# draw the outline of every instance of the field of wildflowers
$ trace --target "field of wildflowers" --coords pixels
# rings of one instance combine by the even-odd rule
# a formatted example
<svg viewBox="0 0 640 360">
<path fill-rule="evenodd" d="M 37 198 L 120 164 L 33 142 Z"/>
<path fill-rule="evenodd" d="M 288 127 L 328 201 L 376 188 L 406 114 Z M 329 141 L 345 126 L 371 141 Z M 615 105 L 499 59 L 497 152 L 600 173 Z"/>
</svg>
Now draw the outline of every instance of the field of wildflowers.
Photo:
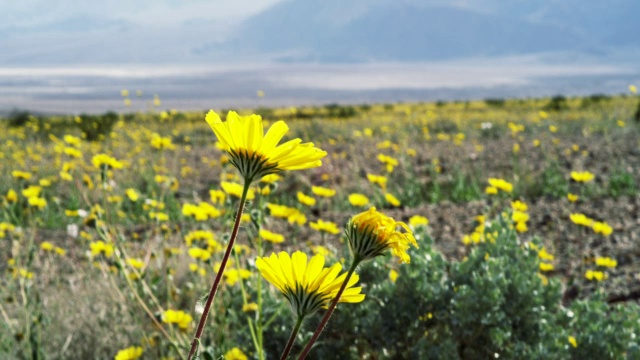
<svg viewBox="0 0 640 360">
<path fill-rule="evenodd" d="M 0 122 L 0 358 L 61 359 L 203 359 L 332 358 L 431 358 L 435 359 L 540 358 L 604 359 L 639 358 L 640 300 L 640 101 L 633 86 L 629 95 L 517 100 L 491 99 L 465 102 L 311 107 L 187 113 L 161 109 L 158 96 L 149 112 L 141 113 L 43 117 L 18 112 Z M 125 105 L 132 102 L 123 90 Z"/>
</svg>

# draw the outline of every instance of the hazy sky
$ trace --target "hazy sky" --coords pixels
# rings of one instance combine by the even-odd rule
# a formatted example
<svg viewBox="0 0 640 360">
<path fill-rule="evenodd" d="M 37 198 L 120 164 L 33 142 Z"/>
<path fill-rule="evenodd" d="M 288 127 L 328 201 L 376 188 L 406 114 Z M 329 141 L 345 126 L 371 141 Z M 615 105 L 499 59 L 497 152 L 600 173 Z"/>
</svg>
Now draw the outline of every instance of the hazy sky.
<svg viewBox="0 0 640 360">
<path fill-rule="evenodd" d="M 101 0 L 19 0 L 15 1 L 7 0 L 0 0 L 0 28 L 15 27 L 32 27 L 72 17 L 96 16 L 127 20 L 137 24 L 154 25 L 162 24 L 171 25 L 198 18 L 228 20 L 240 19 L 254 14 L 281 0 Z"/>
</svg>

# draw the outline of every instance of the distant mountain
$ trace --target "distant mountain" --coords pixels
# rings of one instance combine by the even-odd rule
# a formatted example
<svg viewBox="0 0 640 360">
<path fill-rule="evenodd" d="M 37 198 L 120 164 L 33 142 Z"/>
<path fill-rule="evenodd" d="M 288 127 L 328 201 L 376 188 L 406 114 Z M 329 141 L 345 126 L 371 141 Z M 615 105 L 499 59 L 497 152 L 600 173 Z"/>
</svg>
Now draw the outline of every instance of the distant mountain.
<svg viewBox="0 0 640 360">
<path fill-rule="evenodd" d="M 592 54 L 603 54 L 618 46 L 640 48 L 640 21 L 640 0 L 613 0 L 609 2 L 566 0 L 515 0 L 511 1 L 493 0 L 478 1 L 356 0 L 289 0 L 280 3 L 246 20 L 227 43 L 228 48 L 238 53 L 271 54 L 276 60 L 289 61 L 347 62 L 356 61 L 415 61 L 562 51 L 574 51 Z"/>
<path fill-rule="evenodd" d="M 291 0 L 283 0 L 252 16 L 241 18 L 194 10 L 167 24 L 160 17 L 157 21 L 142 21 L 138 18 L 120 17 L 115 13 L 94 11 L 91 15 L 59 12 L 40 21 L 25 16 L 25 20 L 10 26 L 0 20 L 0 65 L 22 66 L 27 65 L 115 64 L 122 63 L 155 64 L 227 63 L 276 61 L 285 62 L 326 62 L 425 61 L 549 53 L 562 60 L 587 56 L 597 59 L 604 59 L 614 53 L 625 60 L 640 52 L 640 0 Z M 191 5 L 175 0 L 184 7 Z M 260 0 L 269 3 L 278 0 Z"/>
</svg>

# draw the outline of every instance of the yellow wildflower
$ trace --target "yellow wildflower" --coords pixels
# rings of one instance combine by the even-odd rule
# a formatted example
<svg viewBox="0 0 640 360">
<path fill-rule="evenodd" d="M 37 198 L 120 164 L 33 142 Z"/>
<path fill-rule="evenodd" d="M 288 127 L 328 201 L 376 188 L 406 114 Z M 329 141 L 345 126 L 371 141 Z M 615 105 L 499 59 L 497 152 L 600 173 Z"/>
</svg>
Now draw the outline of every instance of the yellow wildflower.
<svg viewBox="0 0 640 360">
<path fill-rule="evenodd" d="M 302 144 L 300 139 L 294 139 L 282 144 L 278 145 L 279 142 L 289 129 L 284 121 L 277 121 L 264 134 L 262 118 L 258 115 L 242 117 L 235 112 L 231 111 L 227 114 L 226 121 L 222 122 L 219 115 L 211 110 L 206 116 L 206 120 L 225 150 L 229 153 L 232 163 L 239 171 L 246 181 L 251 181 L 272 173 L 276 173 L 283 170 L 300 170 L 321 166 L 321 160 L 327 153 L 317 148 L 311 143 Z"/>
<path fill-rule="evenodd" d="M 352 253 L 361 260 L 371 259 L 382 254 L 388 249 L 404 263 L 410 263 L 410 258 L 407 252 L 411 244 L 417 248 L 417 243 L 409 227 L 403 222 L 399 222 L 377 211 L 374 206 L 368 210 L 352 217 L 347 226 L 347 236 Z M 407 230 L 404 233 L 396 230 L 397 226 Z"/>
</svg>

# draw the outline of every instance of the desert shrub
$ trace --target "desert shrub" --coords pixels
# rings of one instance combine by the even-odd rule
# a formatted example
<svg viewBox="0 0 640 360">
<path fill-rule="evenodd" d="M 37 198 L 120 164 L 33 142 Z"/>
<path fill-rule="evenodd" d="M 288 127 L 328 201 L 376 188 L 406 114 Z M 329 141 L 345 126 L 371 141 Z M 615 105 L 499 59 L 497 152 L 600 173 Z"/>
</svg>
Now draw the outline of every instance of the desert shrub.
<svg viewBox="0 0 640 360">
<path fill-rule="evenodd" d="M 355 107 L 347 105 L 332 104 L 324 105 L 328 117 L 337 118 L 348 118 L 353 117 L 357 115 L 357 111 Z"/>
<path fill-rule="evenodd" d="M 28 111 L 14 110 L 9 114 L 8 119 L 8 123 L 10 127 L 20 127 L 26 125 L 29 120 L 30 120 L 31 116 L 31 115 Z"/>
<path fill-rule="evenodd" d="M 608 192 L 612 197 L 616 198 L 623 195 L 635 195 L 637 192 L 637 188 L 635 180 L 633 174 L 623 169 L 619 170 L 613 171 L 610 176 L 609 181 Z"/>
<path fill-rule="evenodd" d="M 583 108 L 587 108 L 591 106 L 595 105 L 611 100 L 611 97 L 607 95 L 603 94 L 594 94 L 587 97 L 582 98 L 580 107 Z"/>
<path fill-rule="evenodd" d="M 545 105 L 544 109 L 548 111 L 560 111 L 568 109 L 568 105 L 566 97 L 565 97 L 561 95 L 557 95 L 557 96 L 552 97 L 549 102 Z"/>
<path fill-rule="evenodd" d="M 323 335 L 323 344 L 314 350 L 318 358 L 329 358 L 336 353 L 347 354 L 352 358 L 362 358 L 370 354 L 379 354 L 387 358 L 456 359 L 472 359 L 505 358 L 509 359 L 580 358 L 614 359 L 629 358 L 638 353 L 638 346 L 634 336 L 640 329 L 637 305 L 610 306 L 599 296 L 574 302 L 568 307 L 562 306 L 560 282 L 553 278 L 548 279 L 539 273 L 538 240 L 528 243 L 520 241 L 507 216 L 501 216 L 486 227 L 485 234 L 493 239 L 473 246 L 463 261 L 449 260 L 433 248 L 431 238 L 425 233 L 418 234 L 421 248 L 413 253 L 411 264 L 398 267 L 399 276 L 394 284 L 388 279 L 389 261 L 378 261 L 363 265 L 360 276 L 368 298 L 361 306 L 343 307 L 332 319 L 332 323 Z M 569 341 L 570 336 L 576 339 L 577 347 L 573 347 Z"/>
<path fill-rule="evenodd" d="M 100 140 L 109 133 L 110 133 L 113 127 L 120 117 L 116 112 L 108 112 L 101 115 L 80 114 L 80 121 L 78 125 L 80 129 L 89 141 L 95 141 Z"/>
<path fill-rule="evenodd" d="M 489 106 L 499 108 L 504 106 L 506 102 L 504 99 L 498 98 L 488 98 L 484 100 L 485 104 Z"/>
</svg>

